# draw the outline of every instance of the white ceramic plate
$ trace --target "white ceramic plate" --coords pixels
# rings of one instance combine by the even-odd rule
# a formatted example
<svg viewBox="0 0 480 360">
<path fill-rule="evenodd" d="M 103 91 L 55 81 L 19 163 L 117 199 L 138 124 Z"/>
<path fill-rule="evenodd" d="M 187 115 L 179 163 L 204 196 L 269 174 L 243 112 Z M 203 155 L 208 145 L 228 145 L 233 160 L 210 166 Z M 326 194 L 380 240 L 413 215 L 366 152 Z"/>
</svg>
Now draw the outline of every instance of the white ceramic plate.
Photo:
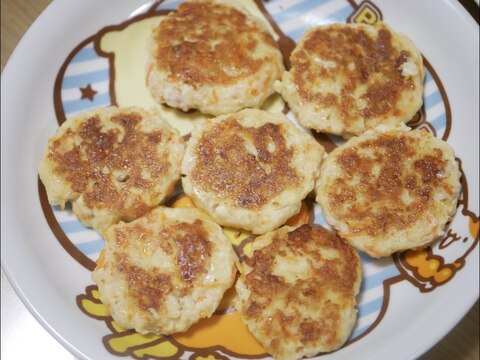
<svg viewBox="0 0 480 360">
<path fill-rule="evenodd" d="M 116 103 L 120 105 L 149 105 L 151 100 L 145 97 L 138 55 L 143 49 L 142 36 L 155 19 L 149 11 L 175 9 L 180 1 L 170 0 L 143 5 L 137 0 L 82 1 L 60 0 L 52 3 L 31 27 L 14 52 L 2 75 L 1 145 L 2 153 L 2 267 L 23 301 L 40 322 L 63 344 L 78 357 L 86 359 L 117 359 L 121 356 L 161 358 L 171 356 L 186 358 L 199 356 L 262 357 L 262 353 L 232 315 L 221 315 L 205 329 L 195 329 L 190 337 L 146 338 L 116 328 L 96 299 L 90 269 L 104 242 L 91 230 L 85 229 L 69 211 L 48 206 L 40 200 L 44 194 L 38 185 L 37 170 L 41 154 L 47 141 L 64 117 L 88 108 Z M 478 298 L 479 137 L 479 27 L 456 1 L 421 2 L 417 1 L 272 0 L 262 3 L 273 27 L 297 41 L 305 29 L 313 25 L 332 22 L 384 20 L 397 30 L 410 36 L 426 58 L 427 68 L 425 84 L 423 126 L 445 139 L 453 146 L 462 165 L 464 190 L 457 214 L 446 237 L 427 250 L 379 260 L 362 256 L 365 277 L 359 297 L 359 319 L 351 339 L 343 349 L 322 357 L 328 359 L 413 359 L 432 346 L 458 322 Z M 172 120 L 184 132 L 188 132 L 188 120 Z M 324 223 L 320 209 L 314 207 L 315 222 Z"/>
</svg>

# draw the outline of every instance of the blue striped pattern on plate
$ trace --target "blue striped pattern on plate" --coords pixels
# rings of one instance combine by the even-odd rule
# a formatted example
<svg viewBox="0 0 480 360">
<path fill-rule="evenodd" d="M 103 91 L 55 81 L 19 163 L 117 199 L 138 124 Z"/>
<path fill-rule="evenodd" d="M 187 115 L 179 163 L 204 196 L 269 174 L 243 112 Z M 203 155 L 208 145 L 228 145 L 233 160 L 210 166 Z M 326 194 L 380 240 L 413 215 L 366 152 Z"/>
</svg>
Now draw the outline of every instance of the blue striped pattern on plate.
<svg viewBox="0 0 480 360">
<path fill-rule="evenodd" d="M 67 118 L 86 110 L 111 105 L 111 98 L 109 92 L 109 86 L 110 80 L 108 59 L 99 56 L 96 52 L 92 41 L 77 52 L 68 65 L 61 83 L 61 96 L 64 113 Z M 93 90 L 97 92 L 92 100 L 85 98 L 81 99 L 81 88 L 85 88 L 90 85 Z"/>
<path fill-rule="evenodd" d="M 345 22 L 348 17 L 353 13 L 354 10 L 347 0 L 305 0 L 301 1 L 295 0 L 278 0 L 265 3 L 266 10 L 272 15 L 274 20 L 285 34 L 297 42 L 306 30 L 311 27 L 326 24 L 338 22 Z"/>
</svg>

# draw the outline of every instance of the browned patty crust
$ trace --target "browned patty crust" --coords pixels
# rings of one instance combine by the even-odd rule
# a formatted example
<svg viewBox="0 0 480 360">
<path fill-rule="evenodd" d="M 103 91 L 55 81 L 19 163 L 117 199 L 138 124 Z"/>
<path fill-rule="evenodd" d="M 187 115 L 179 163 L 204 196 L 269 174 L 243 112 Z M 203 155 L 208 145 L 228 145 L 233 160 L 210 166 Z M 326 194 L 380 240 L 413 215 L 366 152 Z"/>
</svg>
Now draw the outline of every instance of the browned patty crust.
<svg viewBox="0 0 480 360">
<path fill-rule="evenodd" d="M 180 4 L 178 11 L 170 14 L 153 30 L 147 65 L 147 84 L 153 96 L 157 101 L 186 111 L 193 108 L 205 113 L 217 115 L 234 112 L 246 107 L 259 107 L 268 96 L 273 93 L 273 82 L 280 77 L 284 69 L 281 54 L 271 34 L 260 20 L 254 17 L 239 3 L 208 0 L 206 1 L 190 1 Z"/>
<path fill-rule="evenodd" d="M 184 150 L 183 139 L 154 112 L 147 112 L 139 108 L 123 108 L 109 107 L 82 113 L 68 120 L 64 123 L 55 136 L 50 139 L 39 170 L 40 176 L 46 188 L 50 203 L 64 206 L 66 202 L 72 201 L 74 213 L 87 225 L 101 232 L 108 226 L 120 220 L 130 221 L 141 216 L 158 204 L 171 192 L 180 175 L 180 164 Z"/>
<path fill-rule="evenodd" d="M 121 222 L 108 228 L 105 232 L 106 248 L 102 251 L 92 276 L 98 286 L 101 299 L 117 323 L 125 329 L 134 328 L 137 332 L 144 333 L 168 334 L 184 331 L 200 319 L 210 317 L 218 306 L 226 290 L 231 287 L 235 279 L 237 259 L 230 242 L 216 223 L 199 210 L 192 208 L 180 208 L 176 209 L 157 207 L 142 217 L 130 223 Z"/>
<path fill-rule="evenodd" d="M 238 301 L 237 306 L 250 331 L 265 348 L 277 359 L 292 359 L 315 355 L 319 352 L 335 350 L 345 342 L 350 334 L 356 321 L 355 297 L 358 292 L 361 279 L 361 263 L 358 255 L 352 248 L 336 235 L 318 225 L 306 224 L 296 229 L 285 227 L 257 238 L 253 244 L 251 253 L 244 258 L 244 269 L 237 285 Z"/>
<path fill-rule="evenodd" d="M 325 161 L 319 180 L 316 185 L 317 199 L 321 205 L 327 221 L 339 231 L 341 236 L 349 241 L 353 246 L 374 256 L 387 256 L 396 251 L 425 246 L 442 234 L 445 225 L 455 212 L 460 187 L 458 166 L 455 160 L 452 148 L 443 141 L 422 130 L 411 130 L 404 126 L 399 128 L 378 129 L 366 132 L 360 137 L 351 139 L 344 145 L 334 150 Z"/>
<path fill-rule="evenodd" d="M 316 130 L 349 137 L 360 134 L 381 124 L 395 125 L 409 121 L 422 105 L 423 79 L 424 72 L 421 54 L 406 36 L 395 32 L 383 22 L 374 25 L 356 24 L 333 24 L 310 29 L 301 40 L 291 57 L 292 68 L 289 73 L 284 73 L 281 91 L 300 122 L 305 126 Z"/>
<path fill-rule="evenodd" d="M 232 116 L 203 134 L 198 146 L 196 166 L 192 172 L 192 181 L 205 191 L 217 191 L 220 197 L 229 197 L 236 205 L 246 208 L 262 207 L 268 200 L 277 195 L 287 187 L 296 185 L 300 179 L 298 174 L 290 165 L 293 154 L 293 150 L 287 146 L 282 127 L 277 124 L 267 123 L 257 128 L 243 126 Z M 258 154 L 258 159 L 244 146 L 245 139 L 249 139 L 255 147 Z M 268 146 L 275 146 L 275 152 L 268 151 Z"/>
<path fill-rule="evenodd" d="M 178 12 L 162 21 L 154 34 L 154 39 L 158 45 L 156 53 L 157 66 L 161 69 L 168 72 L 170 77 L 195 87 L 203 85 L 218 84 L 231 84 L 257 71 L 261 67 L 262 61 L 252 56 L 259 40 L 273 47 L 277 46 L 271 35 L 266 31 L 260 31 L 259 25 L 250 20 L 247 15 L 232 6 L 227 6 L 211 1 L 204 2 L 186 2 L 179 5 Z M 218 42 L 213 48 L 210 42 Z M 189 37 L 196 40 L 188 41 Z"/>
<path fill-rule="evenodd" d="M 211 215 L 219 224 L 247 230 L 259 234 L 275 229 L 300 210 L 301 201 L 312 191 L 316 179 L 324 151 L 323 147 L 315 141 L 313 137 L 297 128 L 282 114 L 274 114 L 256 109 L 245 109 L 234 114 L 224 115 L 200 124 L 192 133 L 182 165 L 182 182 L 184 190 L 192 199 L 196 205 Z"/>
</svg>

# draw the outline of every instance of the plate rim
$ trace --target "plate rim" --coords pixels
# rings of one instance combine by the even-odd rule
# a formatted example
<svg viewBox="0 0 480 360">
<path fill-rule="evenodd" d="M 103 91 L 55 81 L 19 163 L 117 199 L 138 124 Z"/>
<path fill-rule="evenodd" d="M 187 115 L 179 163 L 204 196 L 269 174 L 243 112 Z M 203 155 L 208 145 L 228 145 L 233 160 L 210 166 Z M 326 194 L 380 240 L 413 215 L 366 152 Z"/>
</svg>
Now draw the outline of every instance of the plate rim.
<svg viewBox="0 0 480 360">
<path fill-rule="evenodd" d="M 88 359 L 83 352 L 78 349 L 53 328 L 51 324 L 38 310 L 38 309 L 26 295 L 24 289 L 26 285 L 18 283 L 18 277 L 15 276 L 13 269 L 15 266 L 9 265 L 9 260 L 4 251 L 4 241 L 2 241 L 1 267 L 10 283 L 22 302 L 39 323 L 59 342 L 73 354 L 80 358 Z M 4 87 L 4 82 L 5 74 L 7 74 L 7 80 L 16 59 L 27 45 L 32 33 L 39 30 L 41 24 L 56 8 L 61 3 L 67 3 L 67 0 L 53 0 L 41 13 L 30 26 L 23 36 L 10 56 L 2 72 L 2 87 Z M 479 298 L 479 293 L 478 288 L 469 297 L 469 306 L 457 312 L 462 314 L 458 317 L 449 317 L 450 321 L 448 327 L 442 326 L 443 331 L 436 335 L 435 340 L 411 356 L 416 357 L 422 354 L 432 347 L 436 345 L 440 339 L 450 332 L 457 323 L 460 322 L 465 315 L 472 307 Z M 455 9 L 458 15 L 468 22 L 473 34 L 478 41 L 478 25 L 472 16 L 458 1 L 448 0 L 444 0 L 443 3 Z M 1 217 L 3 223 L 6 204 L 4 204 L 4 198 L 2 195 L 2 213 Z M 8 233 L 6 229 L 2 226 L 2 239 L 4 233 Z M 5 120 L 2 115 L 2 128 Z M 4 193 L 3 180 L 2 182 L 2 194 Z M 4 99 L 3 91 L 2 93 L 2 104 Z M 3 140 L 2 142 L 2 150 L 4 150 Z M 2 160 L 4 155 L 4 151 L 2 151 Z M 4 111 L 2 105 L 2 114 Z M 2 130 L 2 138 L 4 136 Z M 4 168 L 2 163 L 2 170 Z"/>
</svg>

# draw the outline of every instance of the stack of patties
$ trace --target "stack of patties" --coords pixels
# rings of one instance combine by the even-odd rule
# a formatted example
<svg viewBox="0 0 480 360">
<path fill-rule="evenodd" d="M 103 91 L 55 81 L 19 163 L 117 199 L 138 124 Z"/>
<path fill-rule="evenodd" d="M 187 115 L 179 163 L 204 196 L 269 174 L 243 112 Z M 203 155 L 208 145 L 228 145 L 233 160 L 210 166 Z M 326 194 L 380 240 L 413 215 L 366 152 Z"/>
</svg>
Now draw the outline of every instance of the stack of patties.
<svg viewBox="0 0 480 360">
<path fill-rule="evenodd" d="M 150 43 L 147 68 L 147 84 L 154 99 L 160 103 L 186 111 L 190 109 L 197 109 L 203 113 L 217 115 L 231 113 L 247 107 L 259 107 L 269 95 L 273 94 L 273 82 L 279 78 L 284 70 L 282 56 L 273 38 L 262 21 L 253 16 L 238 2 L 207 0 L 198 1 L 192 0 L 180 4 L 177 12 L 171 13 L 154 29 Z"/>
</svg>

